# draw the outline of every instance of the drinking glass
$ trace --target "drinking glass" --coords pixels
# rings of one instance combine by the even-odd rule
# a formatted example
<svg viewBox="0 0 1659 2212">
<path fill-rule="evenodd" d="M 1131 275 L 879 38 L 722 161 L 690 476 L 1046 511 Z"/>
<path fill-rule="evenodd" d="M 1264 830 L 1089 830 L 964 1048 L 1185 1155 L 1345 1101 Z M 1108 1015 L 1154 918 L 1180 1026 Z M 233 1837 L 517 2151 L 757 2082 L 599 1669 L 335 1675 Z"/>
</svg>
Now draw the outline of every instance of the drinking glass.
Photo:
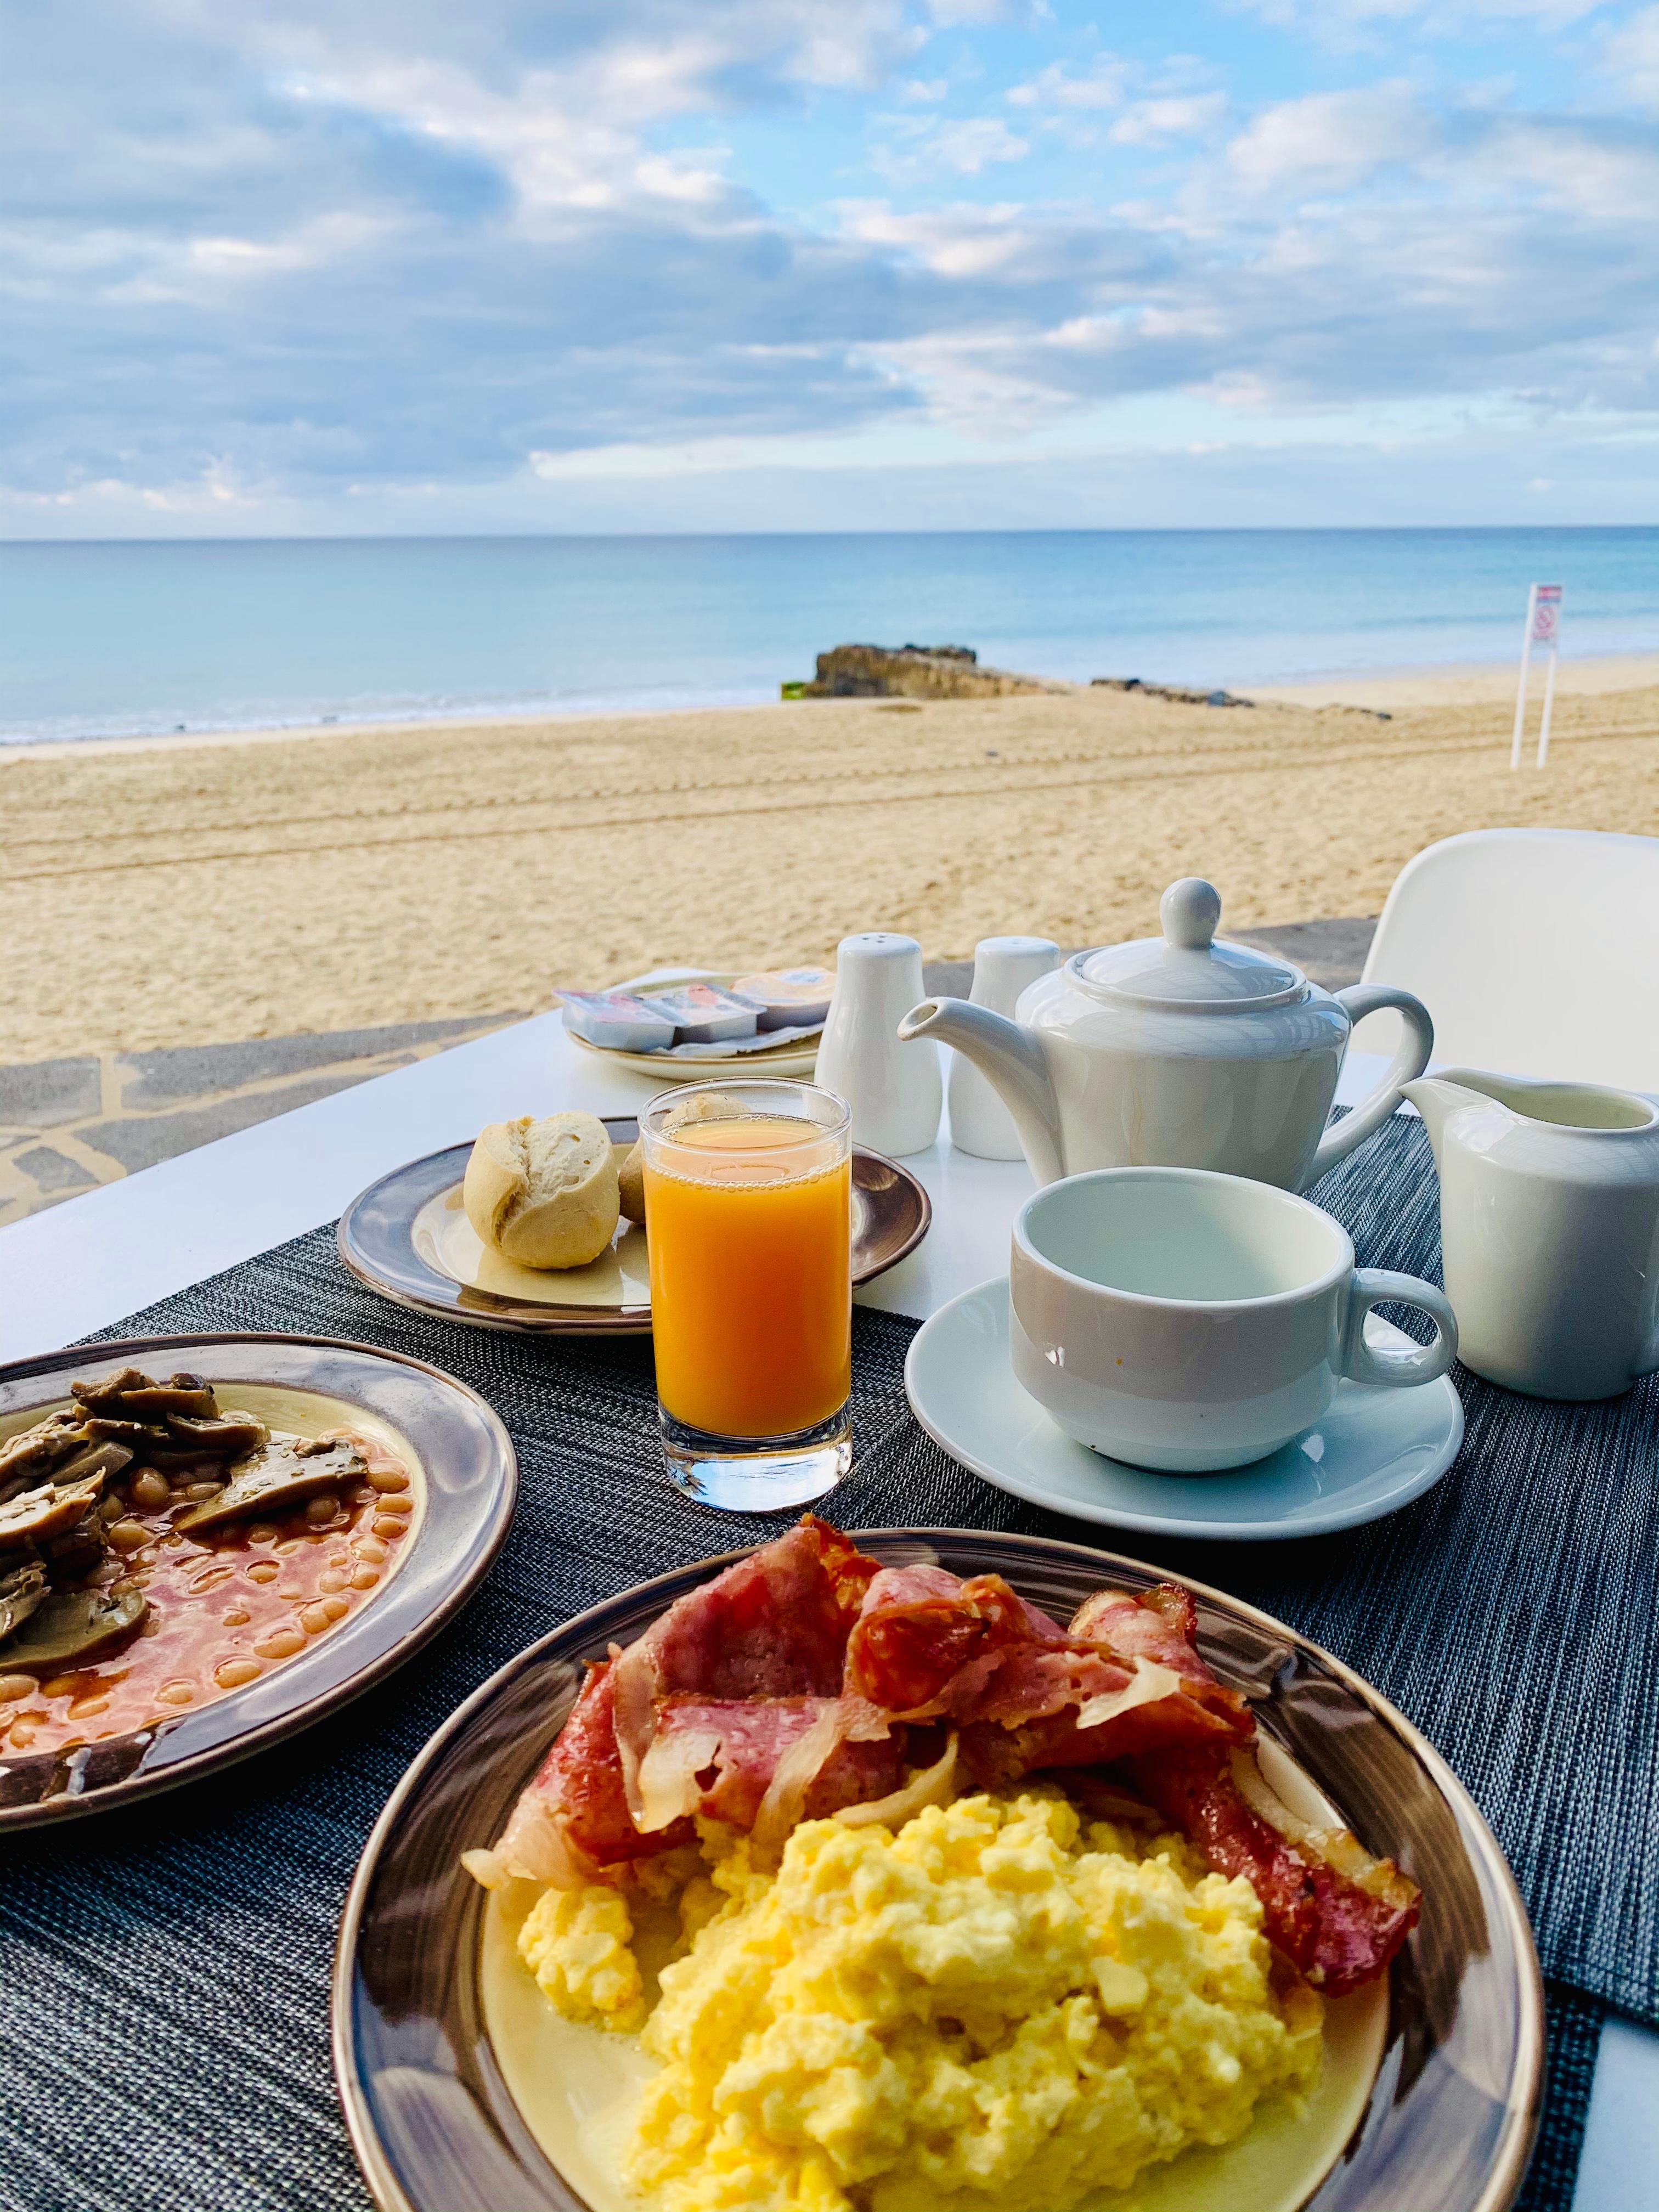
<svg viewBox="0 0 1659 2212">
<path fill-rule="evenodd" d="M 850 1468 L 851 1208 L 849 1108 L 837 1097 L 812 1085 L 774 1079 L 732 1079 L 684 1086 L 657 1097 L 641 1117 L 653 1323 L 661 1432 L 669 1476 L 688 1494 L 728 1510 L 777 1511 L 821 1498 Z"/>
</svg>

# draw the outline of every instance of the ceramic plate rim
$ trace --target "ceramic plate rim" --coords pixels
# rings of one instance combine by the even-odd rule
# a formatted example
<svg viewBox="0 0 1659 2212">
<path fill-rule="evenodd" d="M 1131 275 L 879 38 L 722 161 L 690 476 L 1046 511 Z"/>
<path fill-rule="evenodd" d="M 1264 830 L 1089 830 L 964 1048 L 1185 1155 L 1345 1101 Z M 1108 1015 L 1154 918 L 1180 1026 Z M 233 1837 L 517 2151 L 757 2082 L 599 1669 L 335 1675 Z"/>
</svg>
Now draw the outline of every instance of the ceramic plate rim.
<svg viewBox="0 0 1659 2212">
<path fill-rule="evenodd" d="M 1427 1468 L 1383 1504 L 1340 1506 L 1290 1523 L 1285 1518 L 1226 1522 L 1174 1513 L 1148 1513 L 1056 1497 L 1052 1491 L 1010 1474 L 947 1438 L 918 1402 L 912 1371 L 930 1331 L 942 1334 L 957 1310 L 1000 1291 L 1006 1309 L 1008 1277 L 993 1277 L 960 1293 L 936 1309 L 918 1330 L 907 1352 L 904 1371 L 905 1395 L 914 1418 L 940 1449 L 977 1477 L 1007 1493 L 1069 1518 L 1142 1534 L 1212 1541 L 1282 1541 L 1334 1534 L 1383 1518 L 1411 1504 L 1441 1480 L 1455 1462 L 1465 1437 L 1466 1417 L 1460 1395 L 1447 1375 L 1424 1387 L 1449 1392 L 1452 1415 L 1447 1443 Z"/>
<path fill-rule="evenodd" d="M 434 1605 L 384 1650 L 347 1676 L 229 1739 L 148 1774 L 142 1770 L 83 1794 L 66 1794 L 0 1809 L 0 1834 L 104 1813 L 188 1784 L 272 1747 L 337 1711 L 392 1674 L 456 1616 L 492 1568 L 514 1521 L 520 1478 L 516 1450 L 501 1418 L 480 1395 L 438 1366 L 411 1355 L 354 1340 L 276 1331 L 196 1331 L 164 1334 L 72 1346 L 0 1365 L 0 1386 L 73 1365 L 75 1355 L 83 1354 L 87 1364 L 137 1359 L 143 1354 L 204 1346 L 278 1345 L 356 1354 L 416 1371 L 472 1403 L 494 1444 L 501 1476 L 476 1558 Z M 396 1577 L 386 1585 L 388 1596 L 396 1589 Z"/>
<path fill-rule="evenodd" d="M 450 1154 L 468 1153 L 475 1139 L 466 1139 L 403 1162 L 365 1185 L 342 1211 L 336 1227 L 336 1248 L 343 1267 L 366 1288 L 398 1307 L 471 1328 L 559 1336 L 647 1337 L 653 1329 L 649 1306 L 588 1307 L 554 1304 L 531 1306 L 490 1292 L 500 1300 L 497 1311 L 468 1310 L 435 1293 L 429 1298 L 374 1273 L 349 1241 L 356 1216 L 373 1197 L 397 1178 L 418 1172 Z M 853 1275 L 854 1291 L 878 1279 L 910 1255 L 930 1233 L 933 1208 L 927 1187 L 905 1163 L 854 1143 L 851 1152 L 855 1171 L 860 1162 L 875 1164 L 908 1187 L 919 1211 L 915 1226 L 897 1248 L 874 1267 Z M 637 1115 L 598 1115 L 608 1129 L 616 1122 L 637 1123 Z M 457 1291 L 466 1287 L 423 1261 L 435 1280 L 451 1284 Z M 450 1188 L 459 1187 L 459 1172 Z"/>
<path fill-rule="evenodd" d="M 330 1978 L 331 2058 L 335 2083 L 354 2152 L 378 2212 L 435 2212 L 408 2198 L 386 2159 L 358 2079 L 352 2024 L 354 1975 L 360 1929 L 378 1863 L 409 1800 L 511 1674 L 566 1639 L 579 1650 L 608 1614 L 698 1573 L 711 1577 L 761 1547 L 745 1545 L 648 1578 L 586 1607 L 502 1663 L 434 1730 L 401 1777 L 367 1838 L 343 1906 Z M 1501 2149 L 1471 2212 L 1509 2212 L 1526 2176 L 1543 2106 L 1546 2047 L 1544 1980 L 1528 1916 L 1510 1865 L 1480 1807 L 1444 1758 L 1402 1712 L 1346 1662 L 1270 1613 L 1193 1577 L 1182 1581 L 1196 1599 L 1294 1645 L 1327 1668 L 1404 1741 L 1478 1842 L 1523 1966 L 1517 2074 L 1526 2076 L 1525 2102 L 1510 2107 Z M 975 1540 L 1040 1558 L 1066 1554 L 1099 1574 L 1121 1567 L 1157 1579 L 1160 1571 L 1127 1555 L 1066 1539 L 999 1530 L 973 1530 L 937 1526 L 896 1526 L 849 1531 L 855 1540 L 927 1545 Z"/>
</svg>

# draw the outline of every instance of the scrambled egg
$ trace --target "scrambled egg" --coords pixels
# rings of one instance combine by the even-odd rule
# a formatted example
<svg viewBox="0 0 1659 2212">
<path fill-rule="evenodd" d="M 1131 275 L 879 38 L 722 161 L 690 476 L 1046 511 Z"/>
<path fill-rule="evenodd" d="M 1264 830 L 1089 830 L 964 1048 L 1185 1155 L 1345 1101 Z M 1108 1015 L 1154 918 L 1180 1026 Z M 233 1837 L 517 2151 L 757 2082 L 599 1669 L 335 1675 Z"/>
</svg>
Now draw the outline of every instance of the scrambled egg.
<svg viewBox="0 0 1659 2212">
<path fill-rule="evenodd" d="M 1138 1840 L 1127 1827 L 1085 1820 L 1057 1789 L 1041 1787 L 1008 1796 L 977 1796 L 920 1813 L 898 1831 L 817 1820 L 797 1828 L 774 1871 L 732 1832 L 705 1832 L 706 1867 L 682 1899 L 685 1954 L 666 1966 L 641 2043 L 661 2067 L 647 2087 L 625 2162 L 629 2186 L 663 2212 L 1061 2212 L 1195 2142 L 1219 2146 L 1243 2131 L 1262 2097 L 1310 2089 L 1319 2071 L 1323 2006 L 1302 1985 L 1277 1986 L 1251 1887 L 1210 1873 L 1178 1838 Z M 551 2001 L 571 2017 L 632 2029 L 645 2008 L 627 1900 L 617 1891 L 545 1893 L 523 1926 L 520 1950 Z"/>
</svg>

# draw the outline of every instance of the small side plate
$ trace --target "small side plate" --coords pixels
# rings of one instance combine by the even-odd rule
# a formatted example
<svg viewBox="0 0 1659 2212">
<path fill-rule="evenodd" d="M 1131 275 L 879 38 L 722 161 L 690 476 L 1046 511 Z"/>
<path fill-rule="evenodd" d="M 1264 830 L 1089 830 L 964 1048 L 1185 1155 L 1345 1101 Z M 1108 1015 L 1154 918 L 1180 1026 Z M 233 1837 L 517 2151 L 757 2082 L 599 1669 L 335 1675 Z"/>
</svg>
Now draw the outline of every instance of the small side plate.
<svg viewBox="0 0 1659 2212">
<path fill-rule="evenodd" d="M 587 1268 L 544 1272 L 518 1267 L 487 1249 L 471 1229 L 461 1204 L 461 1186 L 471 1146 L 464 1143 L 408 1164 L 379 1180 L 354 1200 L 339 1221 L 337 1241 L 343 1262 L 365 1285 L 399 1304 L 479 1327 L 568 1335 L 649 1334 L 651 1324 L 645 1233 L 623 1220 L 610 1250 Z M 852 1261 L 854 1288 L 886 1271 L 919 1245 L 931 1222 L 931 1203 L 923 1185 L 902 1165 L 856 1146 L 852 1158 Z M 630 1147 L 639 1133 L 635 1117 L 603 1117 L 614 1146 Z"/>
<path fill-rule="evenodd" d="M 1136 1468 L 1096 1452 L 1066 1435 L 1019 1385 L 1010 1365 L 1007 1278 L 1000 1278 L 963 1294 L 937 1310 L 912 1340 L 905 1367 L 906 1392 L 918 1422 L 950 1455 L 1000 1489 L 1079 1519 L 1149 1534 L 1230 1540 L 1281 1540 L 1352 1528 L 1395 1511 L 1431 1487 L 1451 1466 L 1465 1427 L 1462 1401 L 1449 1377 L 1402 1390 L 1341 1382 L 1325 1419 L 1309 1434 L 1249 1467 L 1215 1473 L 1181 1476 Z M 1405 1334 L 1374 1316 L 1376 1341 L 1407 1345 Z"/>
<path fill-rule="evenodd" d="M 820 1038 L 818 1034 L 795 1042 L 740 1054 L 698 1053 L 689 1050 L 630 1052 L 597 1044 L 566 1027 L 565 1035 L 578 1047 L 607 1061 L 659 1079 L 665 1086 L 718 1077 L 805 1077 L 810 1079 L 815 1069 Z M 676 975 L 674 982 L 705 981 L 718 988 L 730 988 L 742 970 L 684 970 Z M 611 987 L 617 989 L 670 988 L 666 981 L 640 978 Z"/>
<path fill-rule="evenodd" d="M 261 1679 L 152 1727 L 48 1757 L 12 1753 L 0 1769 L 0 1832 L 107 1810 L 196 1778 L 295 1733 L 359 1695 L 410 1656 L 459 1610 L 489 1570 L 510 1527 L 517 1494 L 517 1460 L 506 1429 L 482 1398 L 441 1370 L 406 1356 L 343 1341 L 276 1334 L 176 1334 L 82 1346 L 0 1368 L 0 1431 L 9 1434 L 69 1398 L 71 1380 L 96 1378 L 132 1364 L 155 1372 L 196 1371 L 269 1418 L 310 1434 L 355 1418 L 385 1437 L 411 1468 L 418 1514 L 397 1565 L 372 1598 L 307 1648 Z"/>
</svg>

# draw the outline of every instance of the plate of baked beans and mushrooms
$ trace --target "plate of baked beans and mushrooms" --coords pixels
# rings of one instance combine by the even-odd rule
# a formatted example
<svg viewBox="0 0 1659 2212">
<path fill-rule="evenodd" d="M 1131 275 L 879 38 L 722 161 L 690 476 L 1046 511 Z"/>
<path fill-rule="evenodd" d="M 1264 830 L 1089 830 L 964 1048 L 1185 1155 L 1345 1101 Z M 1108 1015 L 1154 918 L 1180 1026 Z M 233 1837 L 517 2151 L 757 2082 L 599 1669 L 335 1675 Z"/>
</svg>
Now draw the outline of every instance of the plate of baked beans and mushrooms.
<svg viewBox="0 0 1659 2212">
<path fill-rule="evenodd" d="M 319 1720 L 402 1662 L 464 1604 L 492 1562 L 513 1516 L 517 1462 L 503 1425 L 483 1400 L 436 1368 L 366 1346 L 289 1335 L 164 1336 L 58 1352 L 0 1370 L 0 1829 L 88 1814 L 193 1778 Z"/>
</svg>

